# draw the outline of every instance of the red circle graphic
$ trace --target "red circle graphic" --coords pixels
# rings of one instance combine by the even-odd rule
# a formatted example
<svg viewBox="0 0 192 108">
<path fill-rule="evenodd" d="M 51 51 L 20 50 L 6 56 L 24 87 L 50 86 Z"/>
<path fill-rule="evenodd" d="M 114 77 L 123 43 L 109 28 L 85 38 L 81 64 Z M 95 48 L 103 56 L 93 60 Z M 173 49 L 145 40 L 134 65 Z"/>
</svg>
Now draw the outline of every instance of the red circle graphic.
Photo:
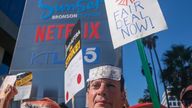
<svg viewBox="0 0 192 108">
<path fill-rule="evenodd" d="M 66 92 L 66 100 L 70 99 L 69 98 L 69 92 Z"/>
<path fill-rule="evenodd" d="M 77 83 L 80 84 L 82 79 L 82 78 L 81 74 L 78 74 L 77 79 Z"/>
</svg>

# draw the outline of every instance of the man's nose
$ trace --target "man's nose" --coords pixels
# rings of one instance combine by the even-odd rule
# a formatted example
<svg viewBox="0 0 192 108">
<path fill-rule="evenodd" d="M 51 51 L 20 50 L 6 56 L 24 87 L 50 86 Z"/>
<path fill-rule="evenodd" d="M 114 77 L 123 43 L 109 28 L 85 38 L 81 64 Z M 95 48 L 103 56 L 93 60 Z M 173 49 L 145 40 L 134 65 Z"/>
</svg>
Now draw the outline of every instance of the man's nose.
<svg viewBox="0 0 192 108">
<path fill-rule="evenodd" d="M 101 84 L 100 88 L 98 90 L 98 94 L 101 95 L 106 95 L 107 89 L 106 85 L 105 84 Z"/>
</svg>

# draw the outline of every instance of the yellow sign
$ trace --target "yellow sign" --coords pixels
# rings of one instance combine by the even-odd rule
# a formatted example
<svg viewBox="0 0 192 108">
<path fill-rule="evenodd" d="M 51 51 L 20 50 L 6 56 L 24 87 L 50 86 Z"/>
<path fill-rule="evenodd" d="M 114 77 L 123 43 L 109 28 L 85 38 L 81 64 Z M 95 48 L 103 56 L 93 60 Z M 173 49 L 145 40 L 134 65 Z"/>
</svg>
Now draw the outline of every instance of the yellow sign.
<svg viewBox="0 0 192 108">
<path fill-rule="evenodd" d="M 32 73 L 31 73 L 26 76 L 16 81 L 16 86 L 20 86 L 25 85 L 31 82 L 32 80 Z"/>
<path fill-rule="evenodd" d="M 80 39 L 71 50 L 68 56 L 67 57 L 65 63 L 66 68 L 67 67 L 72 58 L 73 58 L 80 48 Z"/>
</svg>

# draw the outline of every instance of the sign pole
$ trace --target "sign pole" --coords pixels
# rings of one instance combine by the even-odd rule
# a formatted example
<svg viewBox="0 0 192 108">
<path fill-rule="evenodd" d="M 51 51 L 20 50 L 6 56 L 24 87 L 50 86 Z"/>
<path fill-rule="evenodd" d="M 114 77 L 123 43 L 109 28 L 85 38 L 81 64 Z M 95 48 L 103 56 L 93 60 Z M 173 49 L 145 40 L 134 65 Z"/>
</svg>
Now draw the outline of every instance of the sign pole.
<svg viewBox="0 0 192 108">
<path fill-rule="evenodd" d="M 73 95 L 72 100 L 72 108 L 75 108 L 75 97 Z"/>
<path fill-rule="evenodd" d="M 157 92 L 156 94 L 154 83 L 152 77 L 150 73 L 150 71 L 147 58 L 145 53 L 143 43 L 142 45 L 141 39 L 139 39 L 135 42 L 137 42 L 137 45 L 139 52 L 142 63 L 142 67 L 143 65 L 145 75 L 147 82 L 150 93 L 151 99 L 152 97 L 153 107 L 156 108 L 160 108 L 160 103 L 157 96 Z"/>
</svg>

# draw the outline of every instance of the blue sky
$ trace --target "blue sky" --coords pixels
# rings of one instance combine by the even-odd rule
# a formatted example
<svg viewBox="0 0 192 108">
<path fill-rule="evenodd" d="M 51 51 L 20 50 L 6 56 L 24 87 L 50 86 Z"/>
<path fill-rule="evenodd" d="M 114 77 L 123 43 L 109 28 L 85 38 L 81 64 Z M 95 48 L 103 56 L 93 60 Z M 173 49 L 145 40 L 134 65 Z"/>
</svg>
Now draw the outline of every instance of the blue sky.
<svg viewBox="0 0 192 108">
<path fill-rule="evenodd" d="M 160 60 L 162 60 L 163 54 L 167 50 L 171 48 L 171 45 L 176 44 L 183 44 L 187 46 L 192 46 L 192 14 L 192 10 L 191 3 L 192 5 L 192 0 L 163 0 L 159 0 L 159 3 L 163 13 L 168 26 L 168 29 L 164 31 L 157 33 L 158 37 L 157 44 L 157 51 L 159 55 Z M 143 97 L 144 91 L 147 87 L 146 79 L 145 78 L 141 73 L 141 63 L 138 50 L 136 44 L 136 42 L 132 42 L 124 46 L 124 54 L 126 54 L 126 56 L 124 56 L 124 66 L 126 67 L 124 71 L 124 75 L 126 80 L 126 86 L 129 104 L 132 105 L 137 104 L 138 99 L 142 97 Z M 163 91 L 163 86 L 159 78 L 159 71 L 157 66 L 156 64 L 157 71 L 158 83 L 160 90 L 160 96 L 162 95 Z M 149 55 L 148 50 L 145 50 L 147 55 L 148 56 Z M 162 68 L 164 67 L 162 63 L 161 62 Z M 148 58 L 149 63 L 150 61 L 149 56 Z"/>
</svg>

